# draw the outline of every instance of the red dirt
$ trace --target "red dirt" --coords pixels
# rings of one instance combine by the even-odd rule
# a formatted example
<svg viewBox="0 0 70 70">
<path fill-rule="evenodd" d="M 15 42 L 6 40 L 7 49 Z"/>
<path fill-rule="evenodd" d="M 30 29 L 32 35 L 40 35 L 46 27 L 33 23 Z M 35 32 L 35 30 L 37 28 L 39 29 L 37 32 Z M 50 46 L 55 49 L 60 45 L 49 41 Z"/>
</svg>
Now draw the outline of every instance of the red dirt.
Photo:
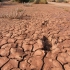
<svg viewBox="0 0 70 70">
<path fill-rule="evenodd" d="M 14 18 L 16 19 L 12 19 L 9 17 L 10 18 L 5 17 L 1 17 L 0 20 L 0 69 L 3 70 L 70 70 L 70 10 L 66 7 L 67 8 L 60 7 L 62 8 L 53 5 L 47 4 L 33 4 L 30 6 L 25 6 L 22 4 L 14 4 L 8 5 L 10 4 L 5 4 L 0 7 L 0 16 L 2 16 L 6 14 L 10 14 L 12 11 L 15 12 L 14 10 L 18 9 L 20 13 L 21 11 L 24 12 L 23 16 L 24 17 L 20 19 Z"/>
</svg>

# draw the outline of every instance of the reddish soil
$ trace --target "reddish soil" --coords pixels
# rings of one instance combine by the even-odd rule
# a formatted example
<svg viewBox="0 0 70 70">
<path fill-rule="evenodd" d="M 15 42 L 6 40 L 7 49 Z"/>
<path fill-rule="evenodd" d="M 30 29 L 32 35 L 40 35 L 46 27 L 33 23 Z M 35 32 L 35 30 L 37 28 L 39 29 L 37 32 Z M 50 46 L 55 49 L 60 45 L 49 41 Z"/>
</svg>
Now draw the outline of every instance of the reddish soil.
<svg viewBox="0 0 70 70">
<path fill-rule="evenodd" d="M 58 7 L 53 5 L 47 4 L 33 4 L 30 6 L 25 6 L 22 4 L 5 4 L 0 7 L 0 10 L 0 41 L 0 70 L 70 70 L 70 12 L 69 8 Z M 24 17 L 20 19 L 14 18 L 16 19 L 12 19 L 9 17 L 10 18 L 5 17 L 1 17 L 2 16 L 6 14 L 10 14 L 13 11 L 17 9 L 18 7 L 19 12 L 24 12 L 23 16 Z"/>
</svg>

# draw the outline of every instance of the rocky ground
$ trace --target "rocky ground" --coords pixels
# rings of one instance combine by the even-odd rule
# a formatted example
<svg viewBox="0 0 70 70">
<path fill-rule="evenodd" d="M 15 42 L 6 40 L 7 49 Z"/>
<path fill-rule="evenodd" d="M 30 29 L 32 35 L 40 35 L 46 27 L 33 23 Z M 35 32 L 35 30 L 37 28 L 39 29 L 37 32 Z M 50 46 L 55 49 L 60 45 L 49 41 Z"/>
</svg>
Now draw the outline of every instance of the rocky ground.
<svg viewBox="0 0 70 70">
<path fill-rule="evenodd" d="M 17 4 L 5 4 L 0 7 L 0 70 L 70 70 L 70 11 L 69 9 L 65 7 L 66 8 L 61 7 L 57 7 L 53 5 L 47 4 L 38 4 L 34 5 L 34 4 L 27 6 L 29 5 Z M 21 16 L 11 17 L 14 15 L 10 15 L 12 11 L 15 13 L 16 11 L 15 12 L 16 8 L 18 12 L 17 14 L 19 15 L 19 12 L 23 12 L 23 16 Z"/>
</svg>

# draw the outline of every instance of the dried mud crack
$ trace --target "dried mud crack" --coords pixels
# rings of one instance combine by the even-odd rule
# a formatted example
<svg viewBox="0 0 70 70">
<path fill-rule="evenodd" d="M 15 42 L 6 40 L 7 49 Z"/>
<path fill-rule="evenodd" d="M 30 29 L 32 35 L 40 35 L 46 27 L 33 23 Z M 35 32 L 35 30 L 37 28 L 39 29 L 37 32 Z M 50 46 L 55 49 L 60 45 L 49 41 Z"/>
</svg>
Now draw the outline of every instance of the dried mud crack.
<svg viewBox="0 0 70 70">
<path fill-rule="evenodd" d="M 0 7 L 0 70 L 70 70 L 70 12 L 69 14 L 70 10 L 69 9 L 65 7 L 66 8 L 61 8 L 53 5 L 47 4 L 49 5 L 43 4 L 31 4 L 33 5 L 28 7 L 21 4 L 17 4 L 8 6 L 9 4 L 7 5 L 2 5 L 2 7 Z M 4 18 L 3 19 L 2 14 L 4 14 L 3 16 L 9 12 L 16 10 L 16 8 L 18 8 L 18 12 L 22 14 L 23 13 L 22 19 L 13 18 L 12 20 L 9 16 L 9 18 Z M 64 9 L 68 9 L 68 12 L 64 10 Z M 11 13 L 8 14 L 11 15 Z M 14 18 L 14 15 L 13 16 Z"/>
<path fill-rule="evenodd" d="M 43 46 L 42 50 L 44 50 L 44 54 L 45 53 L 42 59 L 43 62 L 41 70 L 43 70 L 44 64 L 45 64 L 44 59 L 46 56 L 49 50 L 50 52 L 51 50 L 52 45 L 49 43 L 48 39 L 44 36 L 43 35 L 42 42 Z"/>
</svg>

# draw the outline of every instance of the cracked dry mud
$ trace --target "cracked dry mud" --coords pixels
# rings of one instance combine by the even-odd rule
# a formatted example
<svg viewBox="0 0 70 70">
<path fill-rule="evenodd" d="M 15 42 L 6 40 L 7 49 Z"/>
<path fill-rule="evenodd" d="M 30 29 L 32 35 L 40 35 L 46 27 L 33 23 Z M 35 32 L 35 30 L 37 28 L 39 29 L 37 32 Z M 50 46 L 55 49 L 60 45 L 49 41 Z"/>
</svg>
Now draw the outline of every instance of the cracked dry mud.
<svg viewBox="0 0 70 70">
<path fill-rule="evenodd" d="M 10 10 L 16 9 L 17 6 L 20 9 L 25 10 L 25 15 L 28 15 L 31 16 L 26 19 L 16 19 L 0 18 L 0 70 L 70 70 L 70 9 L 69 11 L 65 11 L 63 8 L 57 7 L 53 5 L 42 5 L 34 5 L 27 7 L 21 4 L 18 4 L 14 5 L 4 5 L 4 6 L 0 8 L 0 16 L 2 12 L 3 13 L 10 12 Z"/>
</svg>

